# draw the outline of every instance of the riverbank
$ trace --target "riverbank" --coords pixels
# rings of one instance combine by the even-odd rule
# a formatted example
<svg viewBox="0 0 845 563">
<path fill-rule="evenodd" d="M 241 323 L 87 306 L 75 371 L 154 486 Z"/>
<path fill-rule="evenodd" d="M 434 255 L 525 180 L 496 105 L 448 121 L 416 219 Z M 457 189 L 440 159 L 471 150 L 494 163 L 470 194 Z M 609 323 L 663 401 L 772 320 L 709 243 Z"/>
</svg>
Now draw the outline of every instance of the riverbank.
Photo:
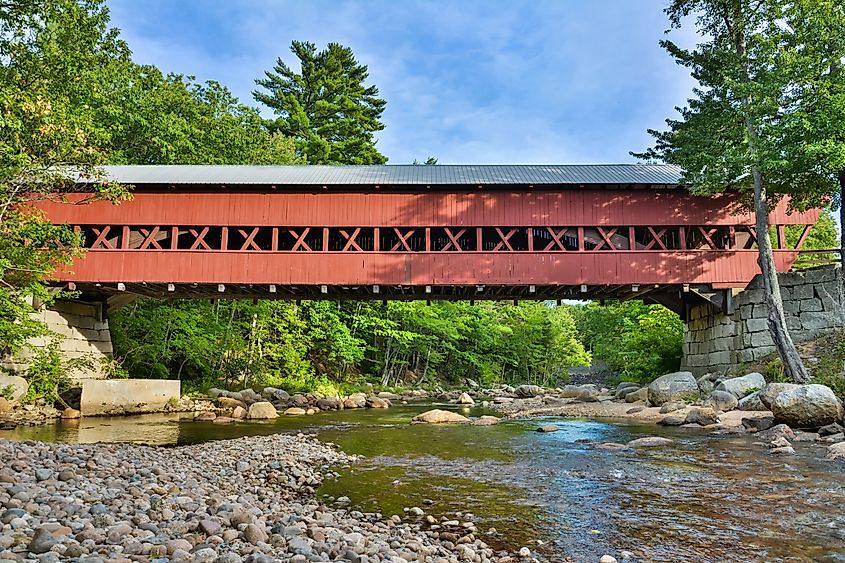
<svg viewBox="0 0 845 563">
<path fill-rule="evenodd" d="M 496 553 L 477 537 L 473 522 L 439 522 L 415 507 L 403 518 L 328 506 L 314 497 L 324 477 L 334 477 L 331 467 L 353 463 L 357 460 L 312 436 L 276 434 L 168 448 L 123 444 L 71 444 L 0 441 L 0 525 L 0 561 L 38 560 L 44 562 L 86 557 L 85 561 L 150 561 L 164 556 L 173 561 L 243 562 L 332 560 L 361 561 L 388 560 L 399 563 L 412 560 L 441 561 L 461 560 L 510 562 L 507 552 Z"/>
</svg>

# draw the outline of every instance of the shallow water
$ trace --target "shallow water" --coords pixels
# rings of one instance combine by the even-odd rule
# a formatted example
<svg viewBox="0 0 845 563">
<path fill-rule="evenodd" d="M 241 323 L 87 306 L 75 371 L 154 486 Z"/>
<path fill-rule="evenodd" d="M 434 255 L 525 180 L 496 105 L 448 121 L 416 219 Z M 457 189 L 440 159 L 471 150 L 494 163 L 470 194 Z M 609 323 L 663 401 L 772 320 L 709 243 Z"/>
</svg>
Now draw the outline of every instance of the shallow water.
<svg viewBox="0 0 845 563">
<path fill-rule="evenodd" d="M 749 436 L 711 436 L 700 431 L 631 425 L 621 422 L 555 419 L 506 421 L 491 427 L 409 425 L 410 418 L 431 405 L 413 405 L 381 410 L 346 411 L 303 417 L 283 417 L 271 423 L 212 424 L 170 414 L 94 419 L 0 432 L 0 438 L 77 442 L 124 441 L 171 445 L 289 431 L 317 431 L 321 439 L 338 444 L 344 451 L 365 456 L 362 462 L 342 471 L 339 480 L 326 482 L 318 494 L 350 497 L 353 507 L 400 515 L 404 507 L 419 506 L 435 516 L 471 512 L 484 539 L 495 546 L 517 548 L 525 545 L 553 560 L 595 561 L 604 553 L 632 552 L 642 561 L 845 561 L 845 483 L 842 479 L 843 465 L 823 461 L 824 447 L 813 444 L 796 443 L 798 455 L 786 458 L 771 456 Z M 677 440 L 671 447 L 637 450 L 597 450 L 588 442 L 622 441 L 653 434 L 667 435 Z M 548 434 L 534 432 L 538 424 L 557 424 L 562 431 Z M 475 409 L 466 414 L 479 415 L 483 411 Z"/>
</svg>

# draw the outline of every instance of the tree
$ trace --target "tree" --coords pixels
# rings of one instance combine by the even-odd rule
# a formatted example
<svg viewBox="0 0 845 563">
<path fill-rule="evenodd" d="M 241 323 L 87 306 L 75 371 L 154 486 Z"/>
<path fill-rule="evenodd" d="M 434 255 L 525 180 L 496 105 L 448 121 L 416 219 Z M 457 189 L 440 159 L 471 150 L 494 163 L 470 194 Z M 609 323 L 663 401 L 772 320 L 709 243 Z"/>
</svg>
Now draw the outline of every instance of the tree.
<svg viewBox="0 0 845 563">
<path fill-rule="evenodd" d="M 115 111 L 103 113 L 102 118 L 113 134 L 109 144 L 111 163 L 130 164 L 294 164 L 300 162 L 296 155 L 293 140 L 279 133 L 270 133 L 257 109 L 239 103 L 227 88 L 214 81 L 198 84 L 192 78 L 174 74 L 164 75 L 154 66 L 135 66 L 127 76 L 118 93 L 120 99 Z"/>
<path fill-rule="evenodd" d="M 681 120 L 667 120 L 668 131 L 649 131 L 656 139 L 655 147 L 634 156 L 678 164 L 684 171 L 683 180 L 693 192 L 705 195 L 731 189 L 745 196 L 755 212 L 759 264 L 767 296 L 769 333 L 784 363 L 785 372 L 797 382 L 807 382 L 808 374 L 787 329 L 769 232 L 768 214 L 771 206 L 784 195 L 790 196 L 790 206 L 800 208 L 820 205 L 834 189 L 830 172 L 807 160 L 789 158 L 798 151 L 789 144 L 796 139 L 787 133 L 790 121 L 797 109 L 790 99 L 797 85 L 816 81 L 819 69 L 789 63 L 801 59 L 801 43 L 796 36 L 814 37 L 818 22 L 808 18 L 792 17 L 791 3 L 784 0 L 674 0 L 666 10 L 673 27 L 678 28 L 686 16 L 695 16 L 697 30 L 706 40 L 690 51 L 666 39 L 662 44 L 678 63 L 689 68 L 699 85 L 687 107 L 679 108 Z M 816 113 L 813 118 L 819 121 L 823 117 Z"/>
<path fill-rule="evenodd" d="M 839 207 L 840 225 L 845 223 L 845 111 L 845 4 L 835 0 L 794 0 L 785 5 L 783 20 L 787 46 L 785 64 L 793 80 L 783 105 L 790 110 L 784 114 L 783 138 L 781 144 L 786 150 L 785 159 L 805 168 L 817 168 L 830 177 L 832 182 L 822 187 L 823 192 L 833 187 L 833 199 Z M 845 229 L 841 229 L 839 246 L 845 256 Z"/>
<path fill-rule="evenodd" d="M 384 164 L 387 160 L 375 147 L 374 133 L 385 128 L 380 119 L 387 103 L 378 97 L 378 88 L 364 85 L 368 77 L 368 67 L 357 62 L 351 49 L 336 43 L 329 43 L 326 49 L 318 52 L 314 44 L 309 42 L 293 41 L 290 48 L 300 62 L 300 73 L 295 72 L 279 57 L 273 71 L 265 71 L 265 78 L 256 80 L 256 84 L 267 91 L 253 91 L 254 98 L 274 111 L 279 117 L 270 124 L 271 129 L 295 139 L 298 154 L 306 159 L 309 164 Z"/>
<path fill-rule="evenodd" d="M 42 2 L 9 0 L 0 11 L 0 343 L 0 353 L 17 353 L 33 336 L 46 334 L 46 328 L 31 317 L 36 303 L 56 298 L 43 281 L 60 265 L 68 262 L 80 252 L 80 239 L 68 227 L 52 225 L 34 205 L 43 199 L 60 199 L 74 185 L 58 168 L 72 164 L 82 172 L 98 178 L 96 166 L 106 161 L 108 152 L 103 148 L 110 134 L 97 117 L 95 108 L 107 102 L 116 79 L 130 64 L 128 50 L 114 29 L 108 28 L 108 12 L 101 0 L 46 0 Z M 103 181 L 96 188 L 96 196 L 117 200 L 126 196 L 125 187 Z"/>
</svg>

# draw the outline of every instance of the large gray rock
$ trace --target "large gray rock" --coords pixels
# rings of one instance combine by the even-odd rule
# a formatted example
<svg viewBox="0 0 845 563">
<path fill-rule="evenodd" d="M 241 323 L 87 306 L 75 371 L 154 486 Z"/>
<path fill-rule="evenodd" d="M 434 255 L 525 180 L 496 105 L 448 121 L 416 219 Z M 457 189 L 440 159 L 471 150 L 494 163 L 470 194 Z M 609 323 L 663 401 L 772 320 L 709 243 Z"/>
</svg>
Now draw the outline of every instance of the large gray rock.
<svg viewBox="0 0 845 563">
<path fill-rule="evenodd" d="M 816 384 L 808 384 L 785 390 L 778 394 L 771 402 L 771 409 L 777 421 L 784 423 L 794 428 L 817 428 L 839 421 L 842 417 L 842 405 L 832 390 L 827 386 Z"/>
<path fill-rule="evenodd" d="M 777 395 L 783 391 L 800 387 L 800 384 L 788 383 L 768 383 L 759 394 L 759 399 L 768 410 L 771 410 L 771 403 Z"/>
<path fill-rule="evenodd" d="M 748 395 L 739 401 L 737 408 L 744 411 L 767 411 L 769 410 L 762 402 L 760 398 L 761 390 Z"/>
<path fill-rule="evenodd" d="M 706 374 L 698 379 L 697 383 L 701 392 L 701 394 L 707 396 L 715 389 L 715 385 L 711 378 L 711 374 Z"/>
<path fill-rule="evenodd" d="M 581 389 L 579 386 L 573 385 L 566 385 L 563 389 L 561 393 L 561 397 L 566 398 L 576 398 L 581 391 Z"/>
<path fill-rule="evenodd" d="M 650 403 L 655 406 L 662 406 L 664 403 L 672 401 L 686 401 L 696 399 L 699 395 L 700 391 L 696 380 L 691 372 L 682 371 L 664 375 L 651 382 L 648 387 L 648 398 Z"/>
<path fill-rule="evenodd" d="M 640 401 L 648 401 L 649 397 L 649 389 L 646 387 L 644 387 L 632 392 L 625 395 L 625 401 L 628 403 L 632 403 Z"/>
<path fill-rule="evenodd" d="M 8 398 L 10 402 L 15 403 L 25 396 L 28 390 L 28 382 L 22 377 L 18 376 L 6 375 L 0 374 L 0 395 Z"/>
<path fill-rule="evenodd" d="M 737 399 L 741 399 L 750 394 L 756 391 L 763 390 L 766 386 L 766 381 L 761 373 L 753 372 L 743 376 L 727 379 L 722 381 L 716 386 L 716 390 L 726 391 L 734 395 Z"/>
<path fill-rule="evenodd" d="M 637 391 L 642 387 L 639 384 L 631 382 L 623 382 L 618 385 L 614 394 L 616 399 L 623 399 L 628 394 Z"/>
<path fill-rule="evenodd" d="M 738 402 L 736 396 L 726 391 L 718 390 L 713 390 L 706 403 L 709 406 L 718 411 L 727 412 L 737 408 Z"/>
<path fill-rule="evenodd" d="M 515 389 L 516 395 L 520 397 L 527 398 L 538 396 L 543 394 L 543 388 L 535 385 L 521 385 Z"/>
</svg>

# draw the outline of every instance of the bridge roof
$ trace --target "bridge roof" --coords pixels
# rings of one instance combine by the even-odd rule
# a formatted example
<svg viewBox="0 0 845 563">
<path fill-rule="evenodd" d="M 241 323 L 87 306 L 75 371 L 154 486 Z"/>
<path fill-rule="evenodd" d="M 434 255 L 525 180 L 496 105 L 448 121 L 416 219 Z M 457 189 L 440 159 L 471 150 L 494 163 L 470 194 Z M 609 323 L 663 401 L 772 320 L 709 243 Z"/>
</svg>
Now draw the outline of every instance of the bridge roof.
<svg viewBox="0 0 845 563">
<path fill-rule="evenodd" d="M 680 182 L 681 170 L 677 166 L 661 164 L 566 164 L 544 165 L 527 164 L 523 165 L 369 165 L 347 166 L 319 165 L 134 165 L 106 166 L 105 171 L 110 178 L 121 183 L 134 184 L 236 185 L 349 186 L 434 186 L 497 186 L 520 185 L 553 186 L 610 185 L 675 186 Z M 79 183 L 85 183 L 87 178 L 79 178 Z"/>
</svg>

